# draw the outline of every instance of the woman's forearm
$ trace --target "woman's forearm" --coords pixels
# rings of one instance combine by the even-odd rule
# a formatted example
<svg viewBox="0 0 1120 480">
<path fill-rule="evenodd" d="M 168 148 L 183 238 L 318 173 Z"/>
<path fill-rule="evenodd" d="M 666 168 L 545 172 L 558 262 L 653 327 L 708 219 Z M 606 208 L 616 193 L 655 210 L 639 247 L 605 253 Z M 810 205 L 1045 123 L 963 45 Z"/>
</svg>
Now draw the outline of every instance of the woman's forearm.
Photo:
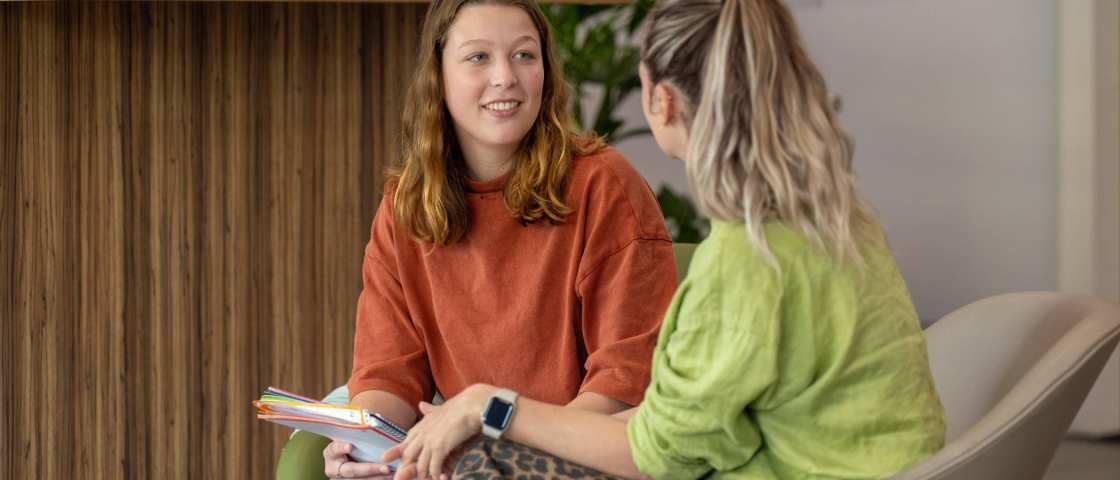
<svg viewBox="0 0 1120 480">
<path fill-rule="evenodd" d="M 607 396 L 593 392 L 583 392 L 566 405 L 566 406 L 584 410 L 611 415 L 625 410 L 631 408 L 631 405 Z"/>
<path fill-rule="evenodd" d="M 400 426 L 410 428 L 417 421 L 417 412 L 413 406 L 395 394 L 379 390 L 362 391 L 351 399 L 351 404 L 379 414 Z"/>
<path fill-rule="evenodd" d="M 601 413 L 549 404 L 522 397 L 518 402 L 513 422 L 503 438 L 541 450 L 573 462 L 614 475 L 629 478 L 637 478 L 641 476 L 632 458 L 626 431 L 626 422 Z"/>
</svg>

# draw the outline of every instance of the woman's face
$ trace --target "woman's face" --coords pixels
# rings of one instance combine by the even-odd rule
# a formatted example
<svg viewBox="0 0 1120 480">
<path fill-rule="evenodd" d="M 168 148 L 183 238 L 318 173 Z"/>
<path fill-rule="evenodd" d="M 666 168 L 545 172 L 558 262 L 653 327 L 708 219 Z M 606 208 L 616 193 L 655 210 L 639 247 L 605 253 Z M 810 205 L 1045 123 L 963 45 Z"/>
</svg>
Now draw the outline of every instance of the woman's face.
<svg viewBox="0 0 1120 480">
<path fill-rule="evenodd" d="M 461 9 L 448 31 L 442 54 L 444 95 L 461 147 L 467 152 L 494 150 L 505 151 L 516 147 L 535 122 L 541 107 L 544 76 L 544 64 L 538 31 L 529 15 L 519 7 L 503 5 L 470 5 Z"/>
</svg>

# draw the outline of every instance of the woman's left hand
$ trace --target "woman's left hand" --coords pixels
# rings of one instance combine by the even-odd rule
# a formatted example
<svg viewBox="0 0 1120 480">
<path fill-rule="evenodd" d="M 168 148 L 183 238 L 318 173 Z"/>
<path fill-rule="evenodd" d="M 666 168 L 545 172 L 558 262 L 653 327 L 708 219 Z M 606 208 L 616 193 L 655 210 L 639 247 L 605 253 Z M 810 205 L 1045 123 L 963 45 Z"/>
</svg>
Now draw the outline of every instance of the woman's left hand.
<svg viewBox="0 0 1120 480">
<path fill-rule="evenodd" d="M 405 441 L 385 452 L 383 459 L 387 463 L 400 458 L 400 464 L 394 477 L 395 480 L 422 479 L 440 479 L 443 473 L 444 463 L 460 445 L 481 431 L 481 414 L 487 402 L 497 389 L 492 386 L 477 384 L 466 389 L 440 406 L 436 406 L 423 402 L 419 406 L 423 419 L 411 428 Z"/>
</svg>

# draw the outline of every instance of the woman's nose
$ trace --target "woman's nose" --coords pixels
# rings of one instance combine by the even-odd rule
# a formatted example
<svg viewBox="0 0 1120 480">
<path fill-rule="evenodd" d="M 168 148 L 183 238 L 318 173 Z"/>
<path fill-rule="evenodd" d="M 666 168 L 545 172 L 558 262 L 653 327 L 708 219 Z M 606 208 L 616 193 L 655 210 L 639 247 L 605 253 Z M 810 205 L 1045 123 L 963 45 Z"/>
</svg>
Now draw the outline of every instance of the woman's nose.
<svg viewBox="0 0 1120 480">
<path fill-rule="evenodd" d="M 491 73 L 491 85 L 495 87 L 506 88 L 513 86 L 517 84 L 517 79 L 514 73 L 512 66 L 508 60 L 501 60 L 493 63 L 494 67 Z"/>
</svg>

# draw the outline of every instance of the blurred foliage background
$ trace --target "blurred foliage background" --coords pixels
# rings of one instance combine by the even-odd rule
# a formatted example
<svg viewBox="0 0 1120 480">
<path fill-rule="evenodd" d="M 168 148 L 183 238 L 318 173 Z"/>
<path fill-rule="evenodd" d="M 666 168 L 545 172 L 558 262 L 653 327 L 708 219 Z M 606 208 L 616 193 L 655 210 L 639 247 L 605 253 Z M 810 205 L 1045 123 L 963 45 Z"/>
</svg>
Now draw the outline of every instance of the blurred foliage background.
<svg viewBox="0 0 1120 480">
<path fill-rule="evenodd" d="M 546 15 L 553 26 L 558 54 L 564 66 L 564 73 L 576 96 L 571 107 L 579 127 L 599 133 L 608 143 L 615 144 L 629 138 L 650 134 L 643 121 L 641 125 L 628 125 L 626 121 L 618 116 L 618 108 L 629 96 L 640 92 L 640 81 L 638 76 L 639 54 L 636 37 L 644 19 L 654 4 L 654 0 L 637 0 L 627 4 L 599 5 L 543 5 Z M 707 219 L 701 217 L 690 199 L 662 184 L 657 191 L 657 196 L 674 242 L 697 243 L 705 237 L 710 227 Z M 593 91 L 601 92 L 593 111 L 585 111 L 584 101 Z"/>
</svg>

